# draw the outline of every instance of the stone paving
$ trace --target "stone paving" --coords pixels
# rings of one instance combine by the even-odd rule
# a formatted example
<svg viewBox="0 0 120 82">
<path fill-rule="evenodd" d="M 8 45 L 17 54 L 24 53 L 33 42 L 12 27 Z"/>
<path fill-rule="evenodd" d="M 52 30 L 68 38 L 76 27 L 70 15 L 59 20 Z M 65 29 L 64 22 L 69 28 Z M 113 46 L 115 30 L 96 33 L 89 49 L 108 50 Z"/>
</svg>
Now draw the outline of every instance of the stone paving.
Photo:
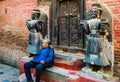
<svg viewBox="0 0 120 82">
<path fill-rule="evenodd" d="M 3 64 L 0 64 L 0 82 L 18 82 L 19 71 L 20 70 L 13 67 Z"/>
</svg>

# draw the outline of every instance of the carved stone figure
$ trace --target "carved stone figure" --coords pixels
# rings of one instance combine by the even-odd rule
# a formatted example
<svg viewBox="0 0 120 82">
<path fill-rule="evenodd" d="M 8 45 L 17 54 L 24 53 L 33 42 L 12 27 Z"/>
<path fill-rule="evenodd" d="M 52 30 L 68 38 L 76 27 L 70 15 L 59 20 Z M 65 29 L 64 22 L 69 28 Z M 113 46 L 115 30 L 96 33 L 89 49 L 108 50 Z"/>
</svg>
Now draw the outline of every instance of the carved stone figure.
<svg viewBox="0 0 120 82">
<path fill-rule="evenodd" d="M 40 52 L 41 47 L 42 33 L 42 26 L 43 22 L 40 18 L 40 14 L 41 15 L 39 10 L 35 10 L 35 8 L 32 12 L 31 18 L 33 18 L 31 20 L 27 20 L 26 22 L 28 30 L 30 31 L 28 43 L 27 49 L 27 53 L 31 54 L 30 55 L 30 56 L 34 56 L 34 55 L 38 54 L 39 50 Z"/>
<path fill-rule="evenodd" d="M 109 65 L 109 63 L 107 59 L 107 57 L 106 59 L 102 53 L 101 54 L 102 50 L 102 47 L 103 49 L 102 45 L 104 38 L 105 40 L 104 36 L 106 36 L 105 33 L 105 29 L 102 25 L 106 23 L 103 23 L 107 21 L 105 20 L 99 19 L 100 11 L 97 7 L 92 7 L 91 11 L 90 9 L 91 15 L 91 19 L 87 21 L 87 25 L 88 24 L 85 29 L 86 33 L 87 34 L 88 34 L 87 40 L 88 38 L 87 44 L 86 57 L 85 55 L 84 61 L 87 63 L 93 64 L 94 65 L 105 66 Z"/>
<path fill-rule="evenodd" d="M 86 64 L 86 67 L 82 70 L 87 71 L 85 70 L 90 71 L 94 71 L 98 73 L 104 73 L 105 69 L 104 71 L 104 68 L 111 65 L 111 63 L 109 59 L 109 55 L 114 53 L 109 53 L 111 50 L 111 43 L 109 42 L 108 41 L 107 37 L 109 33 L 107 30 L 109 26 L 108 21 L 106 19 L 102 19 L 100 18 L 102 11 L 102 9 L 100 5 L 96 4 L 91 6 L 93 7 L 90 10 L 90 15 L 91 15 L 89 20 L 85 21 L 83 22 L 85 23 L 81 23 L 83 26 L 87 37 L 86 46 L 86 54 L 83 60 Z M 99 77 L 99 74 L 98 75 Z"/>
</svg>

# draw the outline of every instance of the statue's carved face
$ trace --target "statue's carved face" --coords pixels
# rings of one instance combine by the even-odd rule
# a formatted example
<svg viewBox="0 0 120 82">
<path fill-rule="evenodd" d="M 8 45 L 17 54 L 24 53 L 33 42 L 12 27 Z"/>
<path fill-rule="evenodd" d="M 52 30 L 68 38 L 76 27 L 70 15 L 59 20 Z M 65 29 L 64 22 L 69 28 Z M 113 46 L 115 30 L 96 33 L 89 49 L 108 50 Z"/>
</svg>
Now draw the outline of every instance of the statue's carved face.
<svg viewBox="0 0 120 82">
<path fill-rule="evenodd" d="M 33 16 L 30 18 L 35 19 L 37 15 L 36 15 L 35 11 L 34 13 L 33 11 L 31 16 Z"/>
<path fill-rule="evenodd" d="M 92 8 L 90 12 L 91 14 L 91 18 L 96 18 L 98 16 L 99 12 L 99 10 L 94 8 L 93 9 Z"/>
</svg>

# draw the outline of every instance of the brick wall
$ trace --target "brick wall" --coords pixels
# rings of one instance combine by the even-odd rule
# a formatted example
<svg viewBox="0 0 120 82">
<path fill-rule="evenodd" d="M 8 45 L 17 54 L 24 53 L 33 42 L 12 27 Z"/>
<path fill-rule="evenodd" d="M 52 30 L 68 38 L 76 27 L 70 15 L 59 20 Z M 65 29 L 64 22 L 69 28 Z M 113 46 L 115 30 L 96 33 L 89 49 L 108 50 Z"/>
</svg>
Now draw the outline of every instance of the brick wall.
<svg viewBox="0 0 120 82">
<path fill-rule="evenodd" d="M 21 48 L 26 46 L 26 43 L 27 39 L 26 41 L 28 34 L 28 29 L 26 27 L 25 23 L 26 19 L 30 19 L 31 11 L 34 7 L 35 9 L 37 4 L 36 1 L 37 0 L 3 0 L 5 1 L 0 1 L 0 34 L 1 38 L 0 36 L 0 41 L 10 44 L 14 44 L 14 46 L 17 45 L 17 46 L 21 46 Z"/>
<path fill-rule="evenodd" d="M 2 20 L 1 21 L 5 20 L 3 21 L 6 22 L 12 25 L 19 27 L 24 27 L 25 23 L 25 20 L 29 18 L 30 18 L 31 13 L 30 15 L 32 9 L 35 8 L 36 8 L 37 2 L 36 4 L 36 0 L 3 0 L 5 1 L 0 1 L 0 8 L 1 14 L 0 12 L 0 17 Z"/>
<path fill-rule="evenodd" d="M 110 10 L 112 14 L 112 19 L 113 25 L 112 30 L 113 28 L 112 32 L 113 31 L 112 35 L 113 35 L 114 46 L 115 60 L 115 72 L 118 72 L 116 74 L 120 76 L 120 70 L 119 72 L 120 66 L 120 8 L 119 10 L 120 6 L 120 0 L 86 0 L 87 8 L 90 8 L 92 3 L 97 2 L 99 2 L 107 6 Z"/>
</svg>

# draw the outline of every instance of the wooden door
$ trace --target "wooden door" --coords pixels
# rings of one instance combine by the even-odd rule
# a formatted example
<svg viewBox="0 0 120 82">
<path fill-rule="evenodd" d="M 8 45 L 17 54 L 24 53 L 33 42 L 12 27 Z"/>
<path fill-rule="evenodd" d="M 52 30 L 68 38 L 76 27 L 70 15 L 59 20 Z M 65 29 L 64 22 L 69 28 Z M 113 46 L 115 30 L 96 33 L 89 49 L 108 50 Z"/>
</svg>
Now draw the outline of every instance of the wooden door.
<svg viewBox="0 0 120 82">
<path fill-rule="evenodd" d="M 63 0 L 65 1 L 60 1 L 59 4 L 59 20 L 58 18 L 59 22 L 59 45 L 68 46 L 70 46 L 79 47 L 80 41 L 80 39 L 79 34 L 80 34 L 78 22 L 79 22 L 78 19 L 79 10 L 78 7 L 79 9 L 78 4 L 78 0 Z"/>
</svg>

